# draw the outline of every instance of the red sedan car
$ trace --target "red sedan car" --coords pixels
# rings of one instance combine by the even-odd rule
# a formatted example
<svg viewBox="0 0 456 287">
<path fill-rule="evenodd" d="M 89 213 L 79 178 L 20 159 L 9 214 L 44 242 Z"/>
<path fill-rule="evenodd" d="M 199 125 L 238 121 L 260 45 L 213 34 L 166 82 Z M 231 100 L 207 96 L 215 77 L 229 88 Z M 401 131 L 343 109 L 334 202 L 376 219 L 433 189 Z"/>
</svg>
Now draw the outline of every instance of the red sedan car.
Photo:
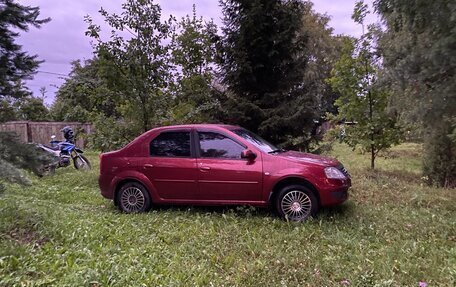
<svg viewBox="0 0 456 287">
<path fill-rule="evenodd" d="M 340 204 L 347 199 L 351 180 L 347 171 L 337 160 L 311 154 L 279 149 L 253 133 L 238 126 L 201 124 L 203 125 L 184 125 L 155 128 L 145 133 L 120 150 L 101 154 L 99 183 L 102 196 L 112 200 L 124 213 L 148 211 L 154 205 L 166 204 L 201 205 L 248 205 L 264 207 L 273 206 L 281 216 L 289 220 L 301 221 L 317 213 L 320 207 Z"/>
</svg>

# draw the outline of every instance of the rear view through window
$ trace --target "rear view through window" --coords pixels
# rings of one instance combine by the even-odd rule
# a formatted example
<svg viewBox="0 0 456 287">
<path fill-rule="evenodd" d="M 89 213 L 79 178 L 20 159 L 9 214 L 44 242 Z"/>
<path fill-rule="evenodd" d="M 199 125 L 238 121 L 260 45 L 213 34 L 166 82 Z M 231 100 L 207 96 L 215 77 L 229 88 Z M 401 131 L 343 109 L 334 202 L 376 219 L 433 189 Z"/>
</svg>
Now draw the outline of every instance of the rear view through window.
<svg viewBox="0 0 456 287">
<path fill-rule="evenodd" d="M 150 156 L 167 157 L 191 157 L 190 140 L 190 132 L 166 132 L 168 133 L 163 133 L 156 137 L 150 144 Z"/>
</svg>

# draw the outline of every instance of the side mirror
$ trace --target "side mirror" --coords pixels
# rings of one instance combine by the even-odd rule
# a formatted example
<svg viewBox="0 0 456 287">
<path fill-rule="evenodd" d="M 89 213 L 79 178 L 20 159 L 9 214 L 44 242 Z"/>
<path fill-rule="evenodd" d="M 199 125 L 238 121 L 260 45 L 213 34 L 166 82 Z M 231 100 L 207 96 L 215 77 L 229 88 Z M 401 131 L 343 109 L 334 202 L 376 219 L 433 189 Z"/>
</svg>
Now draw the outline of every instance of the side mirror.
<svg viewBox="0 0 456 287">
<path fill-rule="evenodd" d="M 241 158 L 250 160 L 254 160 L 257 156 L 253 151 L 249 150 L 243 150 L 241 154 Z"/>
</svg>

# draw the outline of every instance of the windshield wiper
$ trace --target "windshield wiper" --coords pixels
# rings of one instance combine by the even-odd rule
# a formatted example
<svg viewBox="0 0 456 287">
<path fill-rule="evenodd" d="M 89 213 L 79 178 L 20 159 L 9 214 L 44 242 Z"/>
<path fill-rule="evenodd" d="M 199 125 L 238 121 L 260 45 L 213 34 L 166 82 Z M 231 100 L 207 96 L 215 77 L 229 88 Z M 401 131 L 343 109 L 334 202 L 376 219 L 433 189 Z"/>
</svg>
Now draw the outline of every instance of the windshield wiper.
<svg viewBox="0 0 456 287">
<path fill-rule="evenodd" d="M 270 154 L 284 152 L 286 151 L 283 149 L 277 149 L 273 150 L 267 153 Z"/>
</svg>

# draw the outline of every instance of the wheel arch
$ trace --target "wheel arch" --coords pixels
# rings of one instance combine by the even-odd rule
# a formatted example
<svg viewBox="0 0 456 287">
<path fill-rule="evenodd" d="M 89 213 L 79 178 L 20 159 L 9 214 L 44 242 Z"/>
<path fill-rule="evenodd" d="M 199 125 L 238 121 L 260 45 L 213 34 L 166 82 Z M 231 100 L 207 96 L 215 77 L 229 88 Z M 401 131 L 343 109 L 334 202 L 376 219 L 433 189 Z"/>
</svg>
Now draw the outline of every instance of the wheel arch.
<svg viewBox="0 0 456 287">
<path fill-rule="evenodd" d="M 115 185 L 113 202 L 115 206 L 118 206 L 118 193 L 123 185 L 127 184 L 128 183 L 137 183 L 141 185 L 146 189 L 150 196 L 151 201 L 153 202 L 154 200 L 154 195 L 152 190 L 150 190 L 149 186 L 140 180 L 136 178 L 133 178 L 130 177 L 119 180 Z"/>
<path fill-rule="evenodd" d="M 296 176 L 292 176 L 284 178 L 280 180 L 273 186 L 272 191 L 269 198 L 269 203 L 274 206 L 274 202 L 279 191 L 286 186 L 293 185 L 302 185 L 310 190 L 315 196 L 318 202 L 318 205 L 321 206 L 321 201 L 319 193 L 315 186 L 309 181 L 306 179 L 302 177 Z"/>
</svg>

